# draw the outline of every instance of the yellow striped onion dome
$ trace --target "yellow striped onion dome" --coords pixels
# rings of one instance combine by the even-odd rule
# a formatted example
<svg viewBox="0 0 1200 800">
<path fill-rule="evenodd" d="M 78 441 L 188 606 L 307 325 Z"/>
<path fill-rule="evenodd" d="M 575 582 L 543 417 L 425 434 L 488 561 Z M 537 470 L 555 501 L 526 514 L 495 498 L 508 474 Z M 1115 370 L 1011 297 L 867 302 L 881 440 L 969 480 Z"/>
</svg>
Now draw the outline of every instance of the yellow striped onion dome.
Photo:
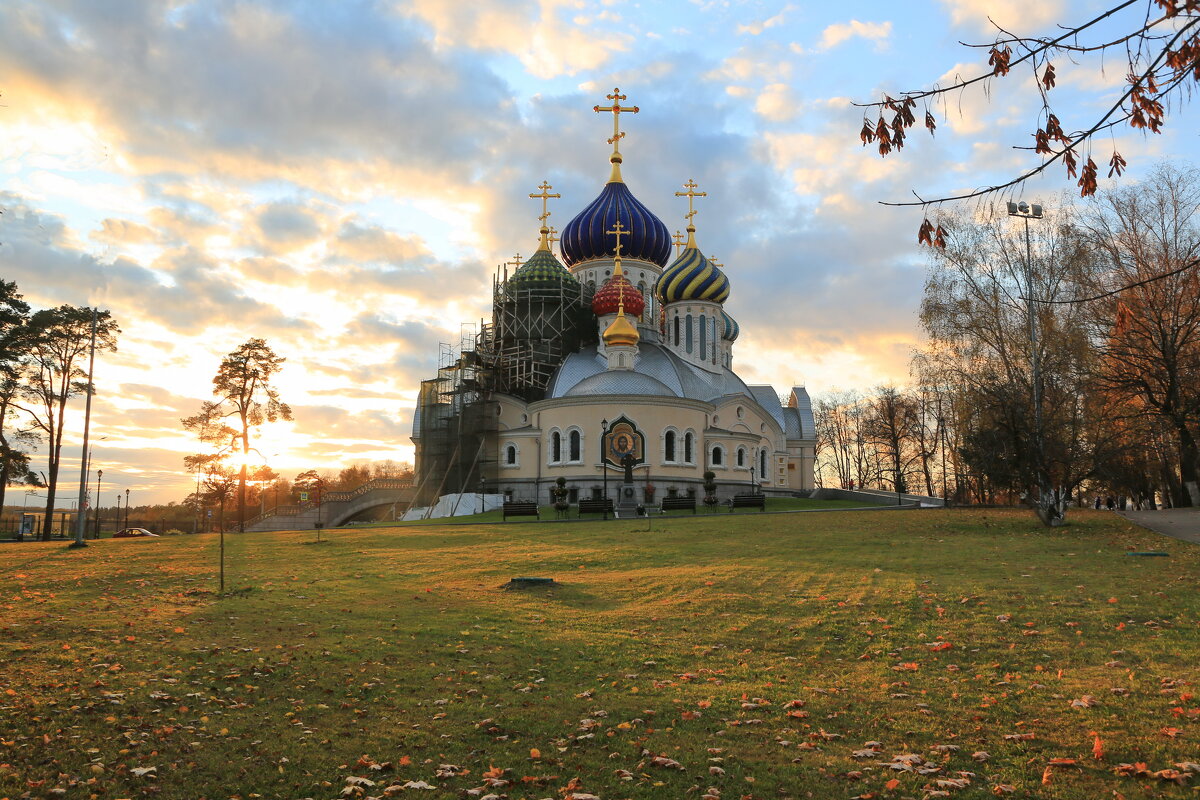
<svg viewBox="0 0 1200 800">
<path fill-rule="evenodd" d="M 562 264 L 548 248 L 539 248 L 527 261 L 508 278 L 508 285 L 513 288 L 536 289 L 557 289 L 561 286 L 571 297 L 579 297 L 582 291 L 582 285 Z"/>
<path fill-rule="evenodd" d="M 706 301 L 722 303 L 728 298 L 730 291 L 730 283 L 725 274 L 710 261 L 691 243 L 671 265 L 667 267 L 657 281 L 655 290 L 660 299 L 665 303 L 685 301 Z"/>
<path fill-rule="evenodd" d="M 740 333 L 740 327 L 736 321 L 726 312 L 722 308 L 721 315 L 724 325 L 722 339 L 726 341 L 733 342 L 737 339 Z"/>
</svg>

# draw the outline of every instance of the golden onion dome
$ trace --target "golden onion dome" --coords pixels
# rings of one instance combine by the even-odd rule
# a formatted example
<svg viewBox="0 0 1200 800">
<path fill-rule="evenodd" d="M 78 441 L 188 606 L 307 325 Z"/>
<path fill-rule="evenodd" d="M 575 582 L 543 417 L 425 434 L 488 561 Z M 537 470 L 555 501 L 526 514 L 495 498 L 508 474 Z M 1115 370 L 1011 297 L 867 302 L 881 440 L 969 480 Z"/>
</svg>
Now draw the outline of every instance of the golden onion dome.
<svg viewBox="0 0 1200 800">
<path fill-rule="evenodd" d="M 603 333 L 603 340 L 607 346 L 636 346 L 640 340 L 640 335 L 635 326 L 631 324 L 625 315 L 623 305 L 614 320 Z"/>
</svg>

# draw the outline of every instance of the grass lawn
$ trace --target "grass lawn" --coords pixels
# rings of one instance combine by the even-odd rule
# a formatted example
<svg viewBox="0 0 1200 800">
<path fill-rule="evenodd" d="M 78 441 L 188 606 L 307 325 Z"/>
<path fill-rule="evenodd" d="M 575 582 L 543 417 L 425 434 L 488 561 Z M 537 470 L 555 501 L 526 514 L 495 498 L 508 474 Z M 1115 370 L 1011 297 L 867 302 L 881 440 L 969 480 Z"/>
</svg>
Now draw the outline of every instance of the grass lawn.
<svg viewBox="0 0 1200 800">
<path fill-rule="evenodd" d="M 1090 799 L 1193 796 L 1200 777 L 1200 702 L 1194 697 L 1200 654 L 1200 547 L 1151 535 L 1108 513 L 1073 511 L 1070 526 L 1050 531 L 1020 511 L 930 510 L 766 515 L 746 513 L 589 524 L 432 525 L 328 531 L 318 545 L 312 532 L 227 535 L 227 596 L 216 595 L 216 535 L 98 541 L 82 552 L 40 543 L 0 545 L 0 798 L 281 798 L 393 797 L 624 798 L 977 798 L 1001 796 Z M 523 574 L 555 577 L 559 588 L 505 592 L 500 585 Z M 1130 557 L 1145 550 L 1169 550 L 1170 558 Z"/>
</svg>

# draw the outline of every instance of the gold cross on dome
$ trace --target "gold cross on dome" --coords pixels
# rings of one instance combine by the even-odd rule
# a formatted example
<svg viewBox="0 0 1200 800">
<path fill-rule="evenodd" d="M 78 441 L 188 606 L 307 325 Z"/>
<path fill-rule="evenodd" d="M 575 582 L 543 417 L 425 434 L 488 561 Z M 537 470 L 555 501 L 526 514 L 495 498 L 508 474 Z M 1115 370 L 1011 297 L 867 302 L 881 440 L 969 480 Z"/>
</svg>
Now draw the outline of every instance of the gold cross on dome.
<svg viewBox="0 0 1200 800">
<path fill-rule="evenodd" d="M 617 240 L 615 249 L 616 257 L 619 261 L 622 246 L 621 241 L 621 236 L 630 235 L 631 231 L 625 230 L 619 219 L 615 222 L 614 229 L 607 232 L 611 235 L 614 235 Z"/>
<path fill-rule="evenodd" d="M 718 268 L 722 268 L 724 267 L 723 263 L 717 261 L 714 256 L 710 256 L 708 260 L 714 266 Z"/>
<path fill-rule="evenodd" d="M 594 112 L 612 112 L 614 122 L 614 132 L 612 137 L 606 141 L 614 146 L 614 154 L 618 151 L 617 143 L 626 133 L 619 131 L 619 113 L 639 113 L 640 110 L 638 106 L 625 107 L 620 105 L 620 101 L 625 100 L 627 96 L 620 93 L 619 88 L 614 88 L 613 93 L 605 96 L 614 103 L 609 107 L 594 106 Z"/>
<path fill-rule="evenodd" d="M 522 255 L 517 251 L 512 261 L 506 262 L 507 266 L 512 266 L 519 267 L 523 265 Z"/>
<path fill-rule="evenodd" d="M 539 193 L 530 193 L 529 198 L 534 199 L 540 198 L 542 201 L 542 213 L 538 219 L 544 223 L 546 219 L 551 215 L 548 209 L 548 200 L 551 198 L 561 198 L 561 194 L 557 193 L 552 194 L 548 192 L 552 187 L 547 181 L 543 180 L 543 182 L 538 188 L 542 191 Z"/>
<path fill-rule="evenodd" d="M 556 235 L 558 231 L 555 227 L 550 227 L 549 230 L 548 243 L 552 245 L 554 243 L 560 240 Z"/>
<path fill-rule="evenodd" d="M 675 195 L 680 197 L 687 196 L 689 201 L 689 210 L 685 218 L 691 221 L 692 217 L 697 213 L 693 206 L 694 198 L 707 196 L 707 192 L 695 192 L 698 186 L 693 179 L 689 179 L 689 181 L 682 185 L 688 190 L 684 192 L 675 191 Z"/>
<path fill-rule="evenodd" d="M 684 241 L 682 232 L 677 230 L 672 238 L 677 250 L 683 247 Z"/>
</svg>

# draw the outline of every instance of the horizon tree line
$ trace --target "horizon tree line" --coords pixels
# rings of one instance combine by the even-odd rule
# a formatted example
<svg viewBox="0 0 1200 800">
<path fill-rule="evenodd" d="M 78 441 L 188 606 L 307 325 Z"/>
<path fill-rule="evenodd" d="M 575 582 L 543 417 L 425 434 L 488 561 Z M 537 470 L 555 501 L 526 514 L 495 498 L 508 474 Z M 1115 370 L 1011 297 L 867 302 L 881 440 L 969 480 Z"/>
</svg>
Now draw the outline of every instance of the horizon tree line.
<svg viewBox="0 0 1200 800">
<path fill-rule="evenodd" d="M 1140 184 L 1104 191 L 1086 202 L 1062 200 L 1048 217 L 1030 224 L 1030 247 L 1014 219 L 993 209 L 941 214 L 937 223 L 947 233 L 945 247 L 932 248 L 920 319 L 926 341 L 911 361 L 912 388 L 880 387 L 871 392 L 834 394 L 816 400 L 820 479 L 826 484 L 907 488 L 911 484 L 960 502 L 1026 502 L 1060 507 L 1083 489 L 1124 494 L 1140 505 L 1200 506 L 1200 274 L 1191 265 L 1200 257 L 1200 174 L 1193 168 L 1162 164 Z M 1029 310 L 1032 305 L 1039 361 L 1042 426 L 1036 426 Z M 1047 478 L 1052 497 L 1040 497 L 1039 475 Z"/>
</svg>

